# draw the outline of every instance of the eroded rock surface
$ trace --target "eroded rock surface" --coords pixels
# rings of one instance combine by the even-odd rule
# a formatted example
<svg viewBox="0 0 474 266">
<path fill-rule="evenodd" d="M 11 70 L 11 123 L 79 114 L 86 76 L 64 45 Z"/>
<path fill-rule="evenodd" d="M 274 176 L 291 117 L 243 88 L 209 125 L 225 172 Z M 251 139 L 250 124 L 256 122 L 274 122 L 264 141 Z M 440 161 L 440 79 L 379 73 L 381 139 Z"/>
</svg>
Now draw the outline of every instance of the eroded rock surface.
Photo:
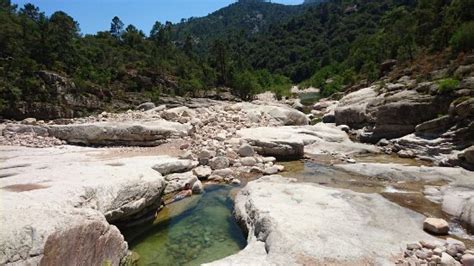
<svg viewBox="0 0 474 266">
<path fill-rule="evenodd" d="M 161 175 L 151 168 L 156 161 L 153 157 L 123 157 L 115 159 L 101 159 L 102 150 L 65 146 L 61 148 L 36 149 L 17 147 L 13 148 L 1 147 L 2 163 L 0 174 L 9 173 L 8 177 L 0 178 L 0 189 L 2 204 L 0 204 L 0 251 L 0 264 L 14 263 L 19 264 L 61 264 L 65 261 L 78 264 L 99 265 L 110 263 L 116 266 L 127 253 L 127 244 L 117 228 L 110 224 L 136 218 L 156 208 L 166 183 Z"/>
<path fill-rule="evenodd" d="M 168 139 L 174 137 L 184 136 L 188 134 L 191 128 L 188 126 L 177 123 L 170 122 L 162 120 L 157 121 L 137 123 L 130 122 L 126 123 L 99 123 L 83 124 L 57 125 L 48 127 L 49 135 L 68 142 L 72 144 L 95 145 L 114 145 L 137 146 L 156 146 L 163 143 Z"/>
<path fill-rule="evenodd" d="M 359 153 L 378 152 L 377 148 L 372 146 L 353 142 L 349 139 L 347 133 L 332 125 L 320 123 L 313 126 L 285 127 L 268 127 L 244 129 L 237 132 L 237 135 L 252 145 L 259 154 L 267 156 L 272 156 L 282 158 L 301 158 L 305 152 L 311 154 L 316 154 L 338 152 L 350 154 Z"/>
<path fill-rule="evenodd" d="M 422 230 L 424 216 L 403 208 L 375 194 L 361 194 L 350 191 L 326 188 L 307 183 L 294 183 L 280 176 L 268 176 L 249 183 L 236 197 L 235 216 L 248 231 L 248 246 L 239 253 L 209 265 L 245 265 L 246 263 L 257 262 L 261 265 L 282 265 L 309 264 L 313 265 L 332 264 L 343 265 L 366 264 L 393 264 L 395 258 L 408 243 L 424 240 L 429 241 L 434 239 Z"/>
</svg>

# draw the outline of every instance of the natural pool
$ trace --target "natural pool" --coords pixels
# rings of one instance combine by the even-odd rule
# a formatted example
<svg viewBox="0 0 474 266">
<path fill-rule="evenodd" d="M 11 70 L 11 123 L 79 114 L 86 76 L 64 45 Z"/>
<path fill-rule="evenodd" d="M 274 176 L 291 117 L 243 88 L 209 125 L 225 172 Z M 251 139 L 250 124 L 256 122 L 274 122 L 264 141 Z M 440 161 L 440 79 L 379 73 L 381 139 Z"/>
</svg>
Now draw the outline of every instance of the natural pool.
<svg viewBox="0 0 474 266">
<path fill-rule="evenodd" d="M 153 224 L 133 229 L 125 233 L 128 237 L 131 250 L 137 253 L 140 257 L 137 265 L 198 265 L 216 260 L 236 253 L 246 246 L 246 241 L 232 214 L 233 202 L 230 195 L 235 187 L 223 185 L 210 185 L 205 188 L 205 193 L 173 204 L 162 210 Z"/>
</svg>

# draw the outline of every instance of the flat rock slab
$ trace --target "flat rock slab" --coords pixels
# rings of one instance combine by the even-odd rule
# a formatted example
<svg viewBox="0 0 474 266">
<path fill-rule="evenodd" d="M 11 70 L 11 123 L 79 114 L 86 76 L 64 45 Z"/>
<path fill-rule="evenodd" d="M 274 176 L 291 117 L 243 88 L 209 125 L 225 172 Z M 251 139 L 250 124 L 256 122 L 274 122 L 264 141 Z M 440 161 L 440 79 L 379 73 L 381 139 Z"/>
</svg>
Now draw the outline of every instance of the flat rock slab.
<svg viewBox="0 0 474 266">
<path fill-rule="evenodd" d="M 471 186 L 474 190 L 474 172 L 469 171 L 461 168 L 446 167 L 411 166 L 392 163 L 388 164 L 382 163 L 357 163 L 355 164 L 345 164 L 335 165 L 336 168 L 342 169 L 350 172 L 382 179 L 397 181 L 449 181 L 464 186 Z"/>
<path fill-rule="evenodd" d="M 0 149 L 2 167 L 0 174 L 11 173 L 8 177 L 0 178 L 0 193 L 1 197 L 0 212 L 0 264 L 16 263 L 21 265 L 30 264 L 61 265 L 66 261 L 76 265 L 100 265 L 109 262 L 116 266 L 127 253 L 127 245 L 118 229 L 109 223 L 132 219 L 155 208 L 159 204 L 161 194 L 165 186 L 165 182 L 162 176 L 151 168 L 157 161 L 157 157 L 124 157 L 116 159 L 102 159 L 101 154 L 109 150 L 104 148 L 97 149 L 69 146 L 40 149 L 7 146 Z"/>
<path fill-rule="evenodd" d="M 253 120 L 254 119 L 258 120 L 262 115 L 266 115 L 271 117 L 279 121 L 284 125 L 309 125 L 309 120 L 305 114 L 284 104 L 265 102 L 256 101 L 251 103 L 244 102 L 235 104 L 232 108 L 236 108 L 241 109 Z"/>
<path fill-rule="evenodd" d="M 420 241 L 435 241 L 433 237 L 424 232 L 422 227 L 424 216 L 393 203 L 376 194 L 363 194 L 345 190 L 327 188 L 307 183 L 296 183 L 280 176 L 268 176 L 249 183 L 236 197 L 235 216 L 248 231 L 248 246 L 242 252 L 211 264 L 216 265 L 244 265 L 250 262 L 261 265 L 386 265 L 394 263 L 408 243 Z"/>
<path fill-rule="evenodd" d="M 60 125 L 48 126 L 49 135 L 65 141 L 71 144 L 94 145 L 111 145 L 134 146 L 157 146 L 164 143 L 169 139 L 188 135 L 192 126 L 164 120 L 159 120 L 152 122 L 120 122 L 114 123 L 110 122 L 82 124 Z"/>
<path fill-rule="evenodd" d="M 357 164 L 335 165 L 334 167 L 345 170 L 349 172 L 394 181 L 444 181 L 449 182 L 449 185 L 443 186 L 440 191 L 441 195 L 442 208 L 444 212 L 457 217 L 470 227 L 474 229 L 474 172 L 466 170 L 462 168 L 446 167 L 425 167 L 409 166 L 397 164 L 369 163 L 355 163 Z"/>
<path fill-rule="evenodd" d="M 378 152 L 377 148 L 371 145 L 352 142 L 348 137 L 347 133 L 333 125 L 319 123 L 313 126 L 296 126 L 251 128 L 239 130 L 237 135 L 251 144 L 259 154 L 266 156 L 298 158 L 302 157 L 305 152 L 309 154 L 315 154 L 337 152 L 343 152 L 348 154 L 374 152 Z"/>
</svg>

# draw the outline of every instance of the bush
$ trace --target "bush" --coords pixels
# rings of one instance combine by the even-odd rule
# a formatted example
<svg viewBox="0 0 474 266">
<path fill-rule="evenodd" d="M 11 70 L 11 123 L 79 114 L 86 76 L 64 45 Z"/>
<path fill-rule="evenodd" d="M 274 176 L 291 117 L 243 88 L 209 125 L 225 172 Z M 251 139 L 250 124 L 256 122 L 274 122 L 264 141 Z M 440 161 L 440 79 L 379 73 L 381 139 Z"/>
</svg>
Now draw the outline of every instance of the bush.
<svg viewBox="0 0 474 266">
<path fill-rule="evenodd" d="M 448 79 L 439 80 L 437 83 L 439 87 L 438 91 L 440 92 L 438 93 L 447 93 L 453 91 L 458 88 L 460 81 L 456 79 L 450 78 L 446 78 Z"/>
<path fill-rule="evenodd" d="M 459 29 L 455 32 L 450 41 L 450 45 L 452 46 L 455 51 L 470 51 L 470 50 L 474 49 L 474 21 L 470 21 L 472 22 L 465 23 L 460 26 Z"/>
</svg>

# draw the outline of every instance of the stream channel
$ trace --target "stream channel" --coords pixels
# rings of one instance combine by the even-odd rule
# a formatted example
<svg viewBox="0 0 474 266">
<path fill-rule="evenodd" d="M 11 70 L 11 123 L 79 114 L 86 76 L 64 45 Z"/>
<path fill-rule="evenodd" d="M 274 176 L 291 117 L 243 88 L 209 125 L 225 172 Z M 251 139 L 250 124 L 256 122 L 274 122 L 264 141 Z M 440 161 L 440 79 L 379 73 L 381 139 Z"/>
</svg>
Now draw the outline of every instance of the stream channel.
<svg viewBox="0 0 474 266">
<path fill-rule="evenodd" d="M 138 265 L 196 265 L 217 260 L 236 253 L 245 247 L 246 239 L 232 215 L 233 200 L 240 187 L 213 184 L 205 186 L 205 192 L 201 195 L 196 195 L 165 207 L 153 222 L 125 230 L 124 233 L 132 251 L 139 255 Z M 445 185 L 440 183 L 412 182 L 395 182 L 351 174 L 328 165 L 309 160 L 280 163 L 285 166 L 286 171 L 281 175 L 294 178 L 299 182 L 311 182 L 330 187 L 348 189 L 363 193 L 378 193 L 387 199 L 400 205 L 418 212 L 426 216 L 439 217 L 446 219 L 450 224 L 450 236 L 464 242 L 468 248 L 474 248 L 474 237 L 461 226 L 456 219 L 442 212 L 440 205 L 430 201 L 424 197 L 422 192 L 425 185 Z M 419 161 L 395 158 L 391 156 L 373 156 L 359 159 L 359 161 L 376 162 L 394 162 L 415 165 L 421 165 Z M 243 180 L 243 184 L 250 180 Z"/>
</svg>

